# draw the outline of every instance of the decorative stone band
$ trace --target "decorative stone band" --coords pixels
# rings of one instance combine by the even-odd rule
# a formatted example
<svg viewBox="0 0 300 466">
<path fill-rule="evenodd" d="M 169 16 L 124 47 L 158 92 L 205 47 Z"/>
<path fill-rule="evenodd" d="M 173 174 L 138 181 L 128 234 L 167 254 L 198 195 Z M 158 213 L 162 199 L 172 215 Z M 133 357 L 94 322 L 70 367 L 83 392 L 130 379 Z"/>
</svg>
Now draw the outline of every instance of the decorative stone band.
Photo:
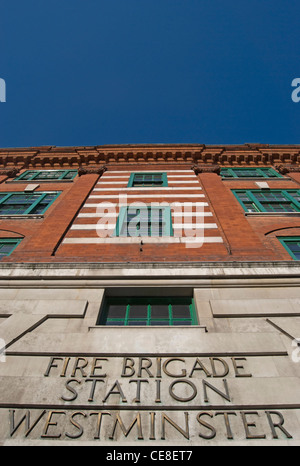
<svg viewBox="0 0 300 466">
<path fill-rule="evenodd" d="M 107 172 L 107 168 L 104 164 L 104 166 L 98 167 L 90 167 L 86 168 L 84 167 L 80 167 L 78 171 L 78 175 L 80 176 L 88 174 L 95 174 L 102 175 L 106 170 Z"/>
<path fill-rule="evenodd" d="M 194 171 L 196 175 L 203 173 L 215 173 L 219 175 L 220 175 L 221 169 L 219 165 L 195 165 L 191 167 L 193 171 Z"/>
</svg>

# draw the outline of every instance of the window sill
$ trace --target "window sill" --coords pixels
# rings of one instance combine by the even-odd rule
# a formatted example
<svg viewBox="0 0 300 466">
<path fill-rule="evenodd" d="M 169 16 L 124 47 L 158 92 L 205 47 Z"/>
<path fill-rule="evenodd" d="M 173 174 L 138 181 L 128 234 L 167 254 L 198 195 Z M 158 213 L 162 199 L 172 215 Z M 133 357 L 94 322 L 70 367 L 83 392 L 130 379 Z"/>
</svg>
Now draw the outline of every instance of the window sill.
<svg viewBox="0 0 300 466">
<path fill-rule="evenodd" d="M 42 214 L 23 214 L 25 215 L 19 214 L 0 214 L 0 219 L 39 219 L 44 218 L 44 215 Z"/>
<path fill-rule="evenodd" d="M 13 180 L 5 181 L 5 184 L 20 184 L 43 183 L 70 183 L 74 181 L 74 179 L 70 180 L 56 180 L 50 179 L 48 180 Z"/>
<path fill-rule="evenodd" d="M 116 329 L 114 330 L 118 331 L 121 329 L 152 329 L 177 329 L 181 328 L 188 329 L 200 329 L 204 331 L 205 332 L 207 331 L 205 326 L 197 325 L 182 325 L 174 326 L 176 325 L 170 326 L 162 326 L 156 325 L 150 326 L 152 325 L 146 326 L 148 325 L 142 326 L 117 326 L 101 325 L 97 325 L 95 326 L 89 326 L 88 329 L 90 331 L 102 329 Z"/>
<path fill-rule="evenodd" d="M 276 180 L 277 181 L 295 181 L 288 177 L 274 177 L 269 178 L 261 177 L 241 177 L 239 178 L 222 178 L 222 181 L 263 181 L 268 182 Z"/>
<path fill-rule="evenodd" d="M 300 212 L 245 212 L 245 216 L 263 216 L 276 217 L 280 216 L 295 217 L 300 217 Z"/>
</svg>

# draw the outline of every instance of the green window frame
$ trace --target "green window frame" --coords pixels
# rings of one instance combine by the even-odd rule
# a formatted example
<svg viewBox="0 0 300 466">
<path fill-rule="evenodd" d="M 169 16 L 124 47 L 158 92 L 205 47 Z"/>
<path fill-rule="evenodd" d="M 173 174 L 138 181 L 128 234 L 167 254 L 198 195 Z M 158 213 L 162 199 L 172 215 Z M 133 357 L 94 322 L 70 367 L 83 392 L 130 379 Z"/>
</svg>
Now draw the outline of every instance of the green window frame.
<svg viewBox="0 0 300 466">
<path fill-rule="evenodd" d="M 58 197 L 61 192 L 33 192 L 29 193 L 25 192 L 0 192 L 0 215 L 42 215 Z"/>
<path fill-rule="evenodd" d="M 21 239 L 15 238 L 0 238 L 0 261 L 5 257 L 9 256 L 20 243 L 22 241 L 22 237 Z"/>
<path fill-rule="evenodd" d="M 173 236 L 172 219 L 170 207 L 166 206 L 123 206 L 120 210 L 113 236 L 122 237 L 156 237 Z"/>
<path fill-rule="evenodd" d="M 267 189 L 263 190 L 232 190 L 234 195 L 246 212 L 283 213 L 300 212 L 300 190 L 276 190 Z"/>
<path fill-rule="evenodd" d="M 107 297 L 101 310 L 98 318 L 97 325 L 118 326 L 180 326 L 178 325 L 189 326 L 198 325 L 194 301 L 191 297 Z"/>
<path fill-rule="evenodd" d="M 283 178 L 283 176 L 274 169 L 270 167 L 221 167 L 221 174 L 222 178 L 227 179 L 253 178 Z"/>
<path fill-rule="evenodd" d="M 58 181 L 73 180 L 77 174 L 77 170 L 26 170 L 26 171 L 14 179 L 14 181 L 54 181 Z"/>
<path fill-rule="evenodd" d="M 277 237 L 277 238 L 287 251 L 294 260 L 300 260 L 300 237 Z"/>
<path fill-rule="evenodd" d="M 143 172 L 139 173 L 135 173 L 131 173 L 127 187 L 167 187 L 168 185 L 167 177 L 167 173 L 157 172 L 146 172 L 148 173 Z"/>
</svg>

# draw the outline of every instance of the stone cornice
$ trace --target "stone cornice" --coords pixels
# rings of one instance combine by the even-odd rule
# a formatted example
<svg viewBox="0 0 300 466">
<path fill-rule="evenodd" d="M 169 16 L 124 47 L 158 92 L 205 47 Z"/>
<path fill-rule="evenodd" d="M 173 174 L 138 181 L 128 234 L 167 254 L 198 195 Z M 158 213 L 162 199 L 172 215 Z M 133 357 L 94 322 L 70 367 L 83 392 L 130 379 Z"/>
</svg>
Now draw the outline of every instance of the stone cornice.
<svg viewBox="0 0 300 466">
<path fill-rule="evenodd" d="M 274 145 L 249 143 L 242 145 L 214 145 L 192 144 L 115 145 L 71 147 L 57 147 L 53 146 L 25 148 L 0 149 L 0 167 L 21 169 L 62 168 L 87 169 L 91 167 L 112 166 L 124 164 L 158 164 L 169 164 L 173 163 L 187 165 L 195 164 L 199 166 L 202 164 L 226 166 L 285 165 L 296 166 L 300 161 L 300 145 Z"/>
<path fill-rule="evenodd" d="M 115 286 L 115 279 L 118 287 L 123 283 L 134 287 L 140 279 L 144 287 L 153 283 L 161 285 L 160 279 L 166 280 L 171 285 L 178 286 L 187 285 L 191 287 L 218 287 L 232 283 L 235 287 L 242 286 L 252 287 L 283 286 L 292 286 L 299 287 L 300 281 L 300 261 L 247 261 L 243 262 L 237 261 L 228 262 L 216 261 L 217 262 L 171 263 L 166 262 L 160 263 L 142 263 L 138 264 L 130 263 L 30 263 L 0 263 L 0 289 L 10 286 L 26 288 L 31 288 L 33 284 L 37 287 L 77 287 L 83 283 L 84 287 Z"/>
</svg>

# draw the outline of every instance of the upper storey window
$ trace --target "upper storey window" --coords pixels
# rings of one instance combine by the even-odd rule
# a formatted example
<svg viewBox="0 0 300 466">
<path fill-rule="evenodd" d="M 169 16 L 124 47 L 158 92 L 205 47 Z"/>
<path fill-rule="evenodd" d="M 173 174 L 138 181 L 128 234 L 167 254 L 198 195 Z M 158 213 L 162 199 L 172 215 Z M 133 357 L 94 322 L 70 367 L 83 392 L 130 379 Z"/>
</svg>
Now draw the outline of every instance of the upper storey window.
<svg viewBox="0 0 300 466">
<path fill-rule="evenodd" d="M 300 237 L 278 237 L 278 238 L 281 243 L 289 253 L 293 259 L 298 260 L 300 260 Z"/>
<path fill-rule="evenodd" d="M 28 170 L 23 173 L 14 179 L 14 181 L 49 181 L 53 180 L 57 181 L 68 180 L 72 180 L 77 174 L 77 170 Z"/>
<path fill-rule="evenodd" d="M 21 241 L 21 239 L 11 238 L 0 238 L 0 260 L 4 259 L 2 258 L 8 256 L 9 256 L 18 245 Z"/>
<path fill-rule="evenodd" d="M 300 212 L 300 190 L 233 190 L 234 194 L 246 212 L 285 212 Z"/>
<path fill-rule="evenodd" d="M 132 173 L 129 180 L 128 187 L 164 187 L 168 186 L 167 178 L 167 174 L 165 173 L 160 173 L 155 172 L 151 173 Z"/>
<path fill-rule="evenodd" d="M 0 192 L 0 215 L 40 215 L 44 213 L 47 209 L 54 201 L 58 197 L 59 193 L 57 192 L 37 192 L 33 193 L 13 192 Z"/>
<path fill-rule="evenodd" d="M 221 176 L 226 179 L 247 178 L 282 178 L 282 175 L 277 172 L 272 168 L 266 167 L 259 168 L 255 167 L 236 167 L 232 168 L 221 168 Z"/>
</svg>

